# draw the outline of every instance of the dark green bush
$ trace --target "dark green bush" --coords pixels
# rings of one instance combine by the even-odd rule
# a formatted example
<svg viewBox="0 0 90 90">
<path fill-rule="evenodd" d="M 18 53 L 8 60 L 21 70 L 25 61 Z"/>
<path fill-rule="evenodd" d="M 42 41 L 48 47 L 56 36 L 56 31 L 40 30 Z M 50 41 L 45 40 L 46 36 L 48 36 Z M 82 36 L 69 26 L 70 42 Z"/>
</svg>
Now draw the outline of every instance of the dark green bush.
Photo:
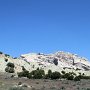
<svg viewBox="0 0 90 90">
<path fill-rule="evenodd" d="M 45 74 L 44 70 L 40 69 L 38 69 L 31 72 L 31 74 L 32 74 L 34 79 L 40 79 L 44 77 L 45 75 Z"/>
<path fill-rule="evenodd" d="M 66 74 L 62 75 L 62 78 L 68 78 L 70 75 L 70 73 L 64 73 Z"/>
<path fill-rule="evenodd" d="M 64 75 L 66 72 L 65 71 L 61 71 L 62 74 Z"/>
<path fill-rule="evenodd" d="M 44 79 L 50 79 L 47 73 L 44 77 Z"/>
<path fill-rule="evenodd" d="M 47 72 L 46 76 L 44 70 L 37 68 L 38 69 L 31 71 L 29 74 L 29 70 L 28 72 L 23 66 L 22 69 L 23 71 L 19 73 L 18 72 L 18 77 L 26 77 L 30 79 L 57 79 L 64 78 L 68 80 L 80 81 L 80 79 L 90 79 L 90 76 L 86 76 L 81 74 L 79 76 L 75 76 L 77 75 L 73 72 L 66 73 L 63 71 L 62 70 L 62 75 L 58 72 L 57 71 L 53 72 L 50 70 L 48 70 L 48 74 Z M 5 71 L 8 72 L 12 73 L 14 68 L 12 68 L 12 70 L 10 66 L 6 68 Z"/>
<path fill-rule="evenodd" d="M 25 71 L 26 70 L 24 66 L 22 66 L 22 71 Z"/>
<path fill-rule="evenodd" d="M 49 69 L 47 74 L 45 75 L 45 79 L 51 79 L 52 71 Z"/>
<path fill-rule="evenodd" d="M 90 76 L 79 75 L 80 79 L 90 79 Z"/>
<path fill-rule="evenodd" d="M 75 78 L 73 77 L 75 76 L 71 75 L 66 78 L 69 80 L 73 80 Z"/>
<path fill-rule="evenodd" d="M 80 81 L 80 77 L 78 76 L 77 75 L 74 79 L 74 81 Z"/>
<path fill-rule="evenodd" d="M 31 71 L 31 74 L 34 75 L 35 75 L 35 74 L 37 71 L 38 70 L 35 70 Z"/>
<path fill-rule="evenodd" d="M 9 72 L 9 67 L 6 67 L 5 70 L 7 72 Z"/>
<path fill-rule="evenodd" d="M 30 72 L 27 77 L 27 78 L 32 79 L 33 77 L 33 76 Z"/>
<path fill-rule="evenodd" d="M 52 72 L 51 70 L 48 70 L 48 74 L 46 76 L 47 78 L 51 78 Z"/>
<path fill-rule="evenodd" d="M 6 54 L 5 55 L 6 57 L 10 57 L 10 55 Z"/>
<path fill-rule="evenodd" d="M 72 75 L 76 76 L 76 73 L 72 72 L 69 72 L 70 75 Z"/>
<path fill-rule="evenodd" d="M 0 51 L 0 54 L 2 54 L 4 53 Z"/>
<path fill-rule="evenodd" d="M 9 73 L 14 73 L 15 72 L 14 69 L 15 68 L 7 67 L 6 66 L 5 71 Z"/>
<path fill-rule="evenodd" d="M 23 72 L 16 73 L 19 75 L 17 76 L 21 78 L 22 77 L 24 77 L 23 74 Z"/>
<path fill-rule="evenodd" d="M 14 68 L 10 68 L 9 71 L 9 73 L 14 73 L 14 71 L 15 73 Z"/>
<path fill-rule="evenodd" d="M 18 73 L 18 77 L 26 77 L 30 79 L 32 78 L 35 79 L 42 79 L 45 75 L 45 74 L 44 70 L 39 69 L 35 70 L 34 70 L 30 73 L 28 73 L 30 72 L 24 69 L 22 72 Z"/>
<path fill-rule="evenodd" d="M 5 62 L 8 62 L 8 60 L 9 59 L 5 58 Z"/>
<path fill-rule="evenodd" d="M 29 73 L 30 72 L 26 70 L 18 73 L 18 77 L 28 77 Z"/>
<path fill-rule="evenodd" d="M 51 79 L 59 79 L 61 76 L 62 75 L 58 72 L 56 71 L 51 74 Z"/>
<path fill-rule="evenodd" d="M 34 75 L 33 76 L 34 79 L 42 79 L 43 77 L 42 73 L 40 71 L 36 71 Z"/>
<path fill-rule="evenodd" d="M 14 68 L 15 67 L 14 63 L 9 62 L 7 65 L 9 67 Z"/>
</svg>

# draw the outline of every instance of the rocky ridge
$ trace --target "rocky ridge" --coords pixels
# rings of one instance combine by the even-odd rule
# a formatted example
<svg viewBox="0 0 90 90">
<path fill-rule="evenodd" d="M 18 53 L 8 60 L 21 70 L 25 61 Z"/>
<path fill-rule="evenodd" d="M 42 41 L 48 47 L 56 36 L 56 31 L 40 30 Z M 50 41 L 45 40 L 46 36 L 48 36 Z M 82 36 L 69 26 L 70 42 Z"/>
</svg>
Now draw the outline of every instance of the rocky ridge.
<svg viewBox="0 0 90 90">
<path fill-rule="evenodd" d="M 38 67 L 45 70 L 46 74 L 48 70 L 51 69 L 53 71 L 59 71 L 59 72 L 63 71 L 70 72 L 74 72 L 78 74 L 79 73 L 85 73 L 86 75 L 90 75 L 90 64 L 89 60 L 85 59 L 87 58 L 79 57 L 78 55 L 67 52 L 59 51 L 61 52 L 57 52 L 53 54 L 48 54 L 38 53 L 34 53 L 24 54 L 22 55 L 18 58 L 14 58 L 8 55 L 4 54 L 0 54 L 0 72 L 5 72 L 5 68 L 7 67 L 7 63 L 12 62 L 10 63 L 14 63 L 15 67 L 14 70 L 15 68 L 15 73 L 20 72 L 22 71 L 22 67 L 24 67 L 26 70 L 31 71 L 37 69 Z"/>
</svg>

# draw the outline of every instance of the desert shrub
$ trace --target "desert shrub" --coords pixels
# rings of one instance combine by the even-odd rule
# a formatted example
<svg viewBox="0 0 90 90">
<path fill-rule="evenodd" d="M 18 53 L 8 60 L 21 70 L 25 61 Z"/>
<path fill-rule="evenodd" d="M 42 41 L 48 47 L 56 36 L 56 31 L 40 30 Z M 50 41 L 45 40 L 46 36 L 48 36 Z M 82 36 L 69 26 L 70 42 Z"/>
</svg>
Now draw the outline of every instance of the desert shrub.
<svg viewBox="0 0 90 90">
<path fill-rule="evenodd" d="M 37 68 L 37 70 L 33 70 L 29 75 L 28 77 L 30 78 L 39 79 L 44 78 L 45 74 L 44 70 Z"/>
<path fill-rule="evenodd" d="M 48 74 L 45 75 L 47 76 L 44 76 L 48 79 L 51 78 L 52 72 L 51 70 L 48 70 Z"/>
<path fill-rule="evenodd" d="M 39 73 L 40 73 L 44 76 L 45 75 L 45 71 L 41 69 L 40 68 Z"/>
<path fill-rule="evenodd" d="M 39 70 L 39 67 L 36 69 Z"/>
<path fill-rule="evenodd" d="M 80 79 L 90 79 L 90 76 L 79 75 Z"/>
<path fill-rule="evenodd" d="M 14 71 L 15 73 L 14 68 L 10 68 L 9 71 L 9 73 L 14 73 Z"/>
<path fill-rule="evenodd" d="M 22 70 L 24 71 L 18 73 L 18 77 L 26 77 L 30 79 L 32 78 L 35 79 L 42 79 L 45 75 L 45 74 L 44 70 L 38 69 L 36 70 L 34 70 L 29 73 L 30 72 L 26 70 Z"/>
<path fill-rule="evenodd" d="M 23 72 L 23 76 L 26 77 L 27 77 L 29 73 L 30 72 L 26 70 L 24 71 Z"/>
<path fill-rule="evenodd" d="M 30 72 L 26 70 L 18 73 L 18 77 L 28 77 L 29 73 Z"/>
<path fill-rule="evenodd" d="M 6 57 L 10 57 L 10 55 L 6 54 L 5 55 Z"/>
<path fill-rule="evenodd" d="M 44 77 L 44 79 L 50 79 L 47 73 Z"/>
<path fill-rule="evenodd" d="M 42 72 L 41 72 L 38 70 L 37 69 L 33 76 L 34 79 L 39 79 L 43 78 L 43 76 Z"/>
<path fill-rule="evenodd" d="M 90 79 L 90 76 L 84 76 L 84 79 Z"/>
<path fill-rule="evenodd" d="M 78 76 L 77 75 L 74 79 L 74 81 L 80 81 L 80 77 Z"/>
<path fill-rule="evenodd" d="M 15 67 L 14 63 L 9 62 L 7 65 L 9 67 L 14 68 Z"/>
<path fill-rule="evenodd" d="M 17 72 L 18 77 L 21 77 L 19 78 L 23 77 L 23 72 L 19 72 L 18 74 Z"/>
<path fill-rule="evenodd" d="M 72 75 L 76 76 L 76 73 L 72 72 L 69 72 L 70 75 Z"/>
<path fill-rule="evenodd" d="M 5 62 L 8 62 L 8 60 L 9 59 L 5 58 Z"/>
<path fill-rule="evenodd" d="M 66 78 L 69 80 L 73 80 L 75 78 L 73 77 L 75 76 L 71 75 Z"/>
<path fill-rule="evenodd" d="M 35 79 L 41 79 L 42 77 L 42 76 L 37 70 L 33 76 L 32 74 L 32 78 Z M 29 75 L 29 77 L 30 77 L 30 76 Z"/>
<path fill-rule="evenodd" d="M 9 67 L 6 67 L 5 70 L 7 72 L 9 72 Z"/>
<path fill-rule="evenodd" d="M 26 70 L 24 66 L 22 66 L 22 70 L 25 71 Z"/>
<path fill-rule="evenodd" d="M 45 71 L 41 69 L 39 71 L 42 75 L 44 79 L 45 76 Z"/>
<path fill-rule="evenodd" d="M 70 73 L 64 73 L 66 74 L 62 75 L 62 78 L 68 78 L 70 75 Z"/>
<path fill-rule="evenodd" d="M 32 74 L 30 75 L 34 75 L 37 70 L 34 70 L 30 72 Z"/>
<path fill-rule="evenodd" d="M 52 71 L 49 69 L 47 74 L 45 75 L 45 79 L 51 79 Z"/>
<path fill-rule="evenodd" d="M 10 73 L 14 73 L 15 72 L 14 67 L 15 67 L 13 63 L 9 62 L 7 65 L 7 67 L 5 69 L 6 72 Z"/>
<path fill-rule="evenodd" d="M 50 76 L 52 73 L 52 72 L 49 68 L 48 73 Z"/>
<path fill-rule="evenodd" d="M 53 63 L 56 65 L 58 65 L 58 59 L 56 58 L 54 58 Z"/>
<path fill-rule="evenodd" d="M 30 72 L 27 77 L 27 78 L 32 79 L 33 77 L 33 76 Z"/>
<path fill-rule="evenodd" d="M 61 76 L 62 75 L 58 72 L 56 71 L 51 74 L 51 79 L 59 79 Z"/>
<path fill-rule="evenodd" d="M 61 71 L 62 75 L 63 74 L 67 73 L 65 71 Z"/>
<path fill-rule="evenodd" d="M 74 75 L 77 75 L 75 73 L 71 72 L 67 73 L 66 73 L 62 75 L 62 79 L 63 78 L 70 80 L 73 80 L 74 79 Z"/>
<path fill-rule="evenodd" d="M 4 53 L 0 51 L 0 54 L 2 54 Z"/>
<path fill-rule="evenodd" d="M 6 66 L 5 71 L 9 73 L 14 73 L 15 72 L 14 69 L 15 68 L 7 67 Z"/>
</svg>

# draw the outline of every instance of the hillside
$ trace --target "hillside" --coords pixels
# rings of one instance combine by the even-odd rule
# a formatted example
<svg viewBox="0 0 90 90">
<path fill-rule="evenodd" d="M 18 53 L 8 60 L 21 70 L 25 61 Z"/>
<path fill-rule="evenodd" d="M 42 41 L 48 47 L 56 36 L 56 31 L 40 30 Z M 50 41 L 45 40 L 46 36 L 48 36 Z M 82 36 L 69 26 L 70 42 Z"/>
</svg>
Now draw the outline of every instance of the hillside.
<svg viewBox="0 0 90 90">
<path fill-rule="evenodd" d="M 51 69 L 53 71 L 59 71 L 59 72 L 63 71 L 70 72 L 74 72 L 78 74 L 79 73 L 85 73 L 86 75 L 90 75 L 90 64 L 89 60 L 85 59 L 87 58 L 79 57 L 78 55 L 67 52 L 59 51 L 61 52 L 57 52 L 53 54 L 49 54 L 35 53 L 24 54 L 17 58 L 14 58 L 6 54 L 1 53 L 0 56 L 0 72 L 5 72 L 5 67 L 6 69 L 7 65 L 9 62 L 14 63 L 15 67 L 14 69 L 16 74 L 18 73 L 16 72 L 21 72 L 22 70 L 22 65 L 26 70 L 31 71 L 37 69 L 38 67 L 45 70 L 46 74 L 48 70 Z"/>
</svg>

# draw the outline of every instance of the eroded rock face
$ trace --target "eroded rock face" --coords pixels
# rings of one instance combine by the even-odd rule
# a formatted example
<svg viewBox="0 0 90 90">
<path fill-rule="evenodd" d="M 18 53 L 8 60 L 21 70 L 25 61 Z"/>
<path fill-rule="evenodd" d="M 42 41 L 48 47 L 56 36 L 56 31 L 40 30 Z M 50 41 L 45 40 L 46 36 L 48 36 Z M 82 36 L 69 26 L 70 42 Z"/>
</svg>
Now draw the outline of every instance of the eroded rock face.
<svg viewBox="0 0 90 90">
<path fill-rule="evenodd" d="M 87 71 L 88 73 L 90 70 L 90 62 L 86 59 L 78 56 L 78 55 L 66 52 L 64 52 L 60 51 L 62 52 L 57 52 L 53 54 L 44 54 L 40 53 L 36 54 L 37 53 L 31 53 L 22 55 L 18 58 L 15 58 L 15 59 L 9 56 L 8 57 L 3 54 L 0 54 L 0 70 L 1 72 L 5 72 L 5 69 L 7 65 L 9 62 L 14 63 L 15 67 L 14 70 L 15 68 L 15 73 L 23 71 L 22 70 L 22 65 L 26 70 L 31 71 L 37 69 L 38 67 L 45 70 L 46 73 L 50 68 L 53 71 L 57 71 L 62 72 L 60 71 L 64 70 L 68 72 L 73 71 L 78 72 L 82 72 L 82 73 Z"/>
</svg>

